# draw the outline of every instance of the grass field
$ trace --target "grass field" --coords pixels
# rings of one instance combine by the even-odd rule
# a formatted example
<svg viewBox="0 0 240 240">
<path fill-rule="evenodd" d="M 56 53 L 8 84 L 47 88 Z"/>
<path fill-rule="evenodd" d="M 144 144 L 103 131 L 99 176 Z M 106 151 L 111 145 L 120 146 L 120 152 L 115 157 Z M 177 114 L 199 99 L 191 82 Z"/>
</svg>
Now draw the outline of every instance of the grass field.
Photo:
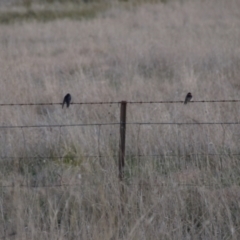
<svg viewBox="0 0 240 240">
<path fill-rule="evenodd" d="M 117 160 L 119 139 L 119 126 L 109 126 L 37 128 L 0 129 L 1 162 L 0 184 L 7 187 L 0 187 L 0 239 L 133 239 L 183 239 L 240 239 L 240 184 L 239 149 L 240 125 L 214 125 L 127 125 L 126 146 L 125 192 L 120 197 Z M 67 9 L 60 4 L 49 5 L 33 4 L 30 10 L 20 5 L 1 6 L 0 13 L 0 85 L 0 103 L 22 103 L 61 102 L 65 94 L 71 92 L 74 102 L 113 101 L 158 101 L 162 100 L 183 101 L 187 92 L 192 92 L 194 100 L 240 99 L 240 2 L 232 0 L 174 1 L 163 3 L 143 3 L 139 4 L 102 2 L 79 5 L 68 5 Z M 96 123 L 119 122 L 119 104 L 106 105 L 72 105 L 68 110 L 59 106 L 1 106 L 0 126 L 9 126 Z M 179 104 L 151 104 L 127 105 L 127 122 L 187 122 L 191 123 L 212 122 L 240 122 L 240 103 L 192 103 L 185 105 Z M 56 7 L 56 18 L 51 15 Z M 53 185 L 64 185 L 60 187 L 49 187 Z"/>
</svg>

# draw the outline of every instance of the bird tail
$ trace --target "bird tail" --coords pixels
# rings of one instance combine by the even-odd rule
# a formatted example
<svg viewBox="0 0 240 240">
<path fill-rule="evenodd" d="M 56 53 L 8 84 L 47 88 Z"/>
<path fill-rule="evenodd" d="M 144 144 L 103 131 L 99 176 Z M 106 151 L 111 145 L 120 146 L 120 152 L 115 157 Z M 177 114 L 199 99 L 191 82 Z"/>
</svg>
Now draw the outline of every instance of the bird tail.
<svg viewBox="0 0 240 240">
<path fill-rule="evenodd" d="M 185 99 L 184 104 L 187 104 L 187 99 Z"/>
<path fill-rule="evenodd" d="M 64 107 L 65 101 L 63 101 L 62 105 L 62 109 Z"/>
</svg>

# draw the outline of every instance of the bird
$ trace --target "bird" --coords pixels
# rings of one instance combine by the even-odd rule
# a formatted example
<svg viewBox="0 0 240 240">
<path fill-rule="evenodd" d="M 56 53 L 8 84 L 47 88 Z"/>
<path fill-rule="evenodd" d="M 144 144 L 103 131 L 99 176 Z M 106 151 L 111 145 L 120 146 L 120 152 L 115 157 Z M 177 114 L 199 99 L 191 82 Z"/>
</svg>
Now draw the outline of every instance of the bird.
<svg viewBox="0 0 240 240">
<path fill-rule="evenodd" d="M 189 103 L 192 99 L 192 94 L 190 92 L 186 95 L 185 99 L 184 104 L 187 104 L 188 101 Z"/>
<path fill-rule="evenodd" d="M 62 107 L 63 109 L 65 102 L 67 106 L 67 109 L 70 105 L 71 100 L 71 96 L 68 92 L 68 94 L 66 94 L 63 100 Z"/>
</svg>

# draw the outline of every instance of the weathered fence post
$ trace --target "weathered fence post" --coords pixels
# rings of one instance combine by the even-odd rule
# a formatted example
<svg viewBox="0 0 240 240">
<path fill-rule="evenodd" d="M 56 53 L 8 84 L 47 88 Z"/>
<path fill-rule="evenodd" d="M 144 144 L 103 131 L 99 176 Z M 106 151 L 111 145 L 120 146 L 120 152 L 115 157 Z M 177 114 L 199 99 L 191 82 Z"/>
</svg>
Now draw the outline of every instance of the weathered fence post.
<svg viewBox="0 0 240 240">
<path fill-rule="evenodd" d="M 125 146 L 126 128 L 126 115 L 127 103 L 126 101 L 122 101 L 121 103 L 120 112 L 120 134 L 119 151 L 119 180 L 122 181 L 124 177 L 124 173 L 125 155 Z"/>
<path fill-rule="evenodd" d="M 126 113 L 127 103 L 126 101 L 122 101 L 121 103 L 120 110 L 120 132 L 119 151 L 119 174 L 120 188 L 120 192 L 121 210 L 122 214 L 124 214 L 124 184 L 121 184 L 124 182 L 122 182 L 124 178 L 124 174 L 125 156 L 125 146 L 126 128 Z"/>
</svg>

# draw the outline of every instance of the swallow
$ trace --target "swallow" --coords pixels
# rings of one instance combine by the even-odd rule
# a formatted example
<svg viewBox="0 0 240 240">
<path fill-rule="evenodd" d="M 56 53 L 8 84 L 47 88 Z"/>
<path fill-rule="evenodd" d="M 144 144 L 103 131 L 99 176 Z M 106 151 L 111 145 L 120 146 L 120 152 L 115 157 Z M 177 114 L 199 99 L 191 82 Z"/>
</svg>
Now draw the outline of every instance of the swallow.
<svg viewBox="0 0 240 240">
<path fill-rule="evenodd" d="M 65 102 L 67 106 L 67 109 L 70 105 L 71 100 L 71 96 L 68 92 L 68 95 L 67 93 L 63 100 L 62 107 L 63 109 Z"/>
<path fill-rule="evenodd" d="M 185 99 L 184 104 L 187 104 L 188 101 L 189 103 L 192 99 L 192 94 L 190 92 L 186 95 Z"/>
</svg>

